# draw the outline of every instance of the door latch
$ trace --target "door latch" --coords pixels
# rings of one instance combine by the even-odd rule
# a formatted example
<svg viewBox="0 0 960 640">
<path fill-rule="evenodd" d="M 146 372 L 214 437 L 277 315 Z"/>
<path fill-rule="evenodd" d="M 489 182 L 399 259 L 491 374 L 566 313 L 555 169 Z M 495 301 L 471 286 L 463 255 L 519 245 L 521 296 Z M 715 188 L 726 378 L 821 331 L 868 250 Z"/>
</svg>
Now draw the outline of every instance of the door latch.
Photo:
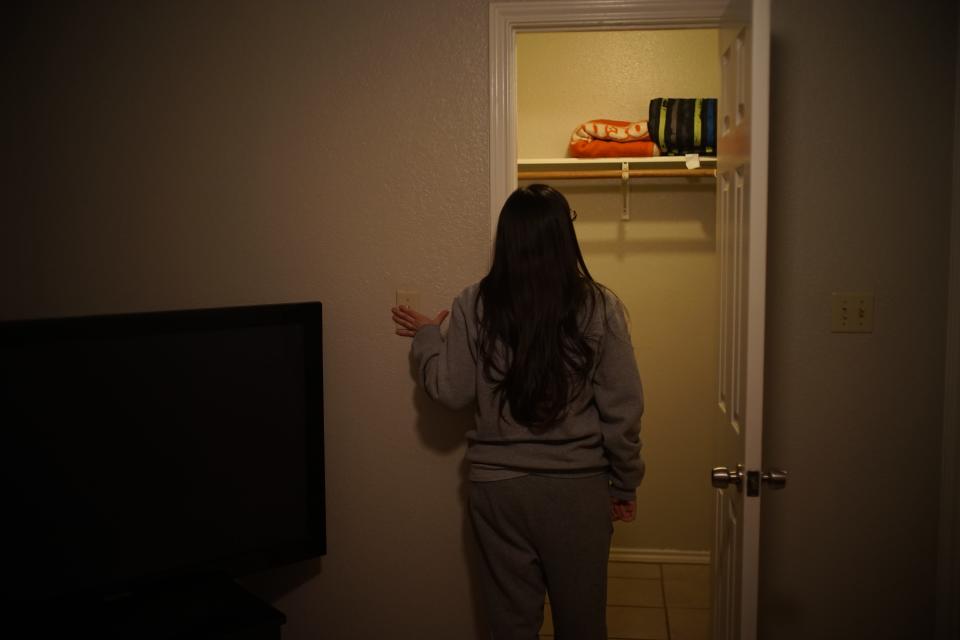
<svg viewBox="0 0 960 640">
<path fill-rule="evenodd" d="M 714 467 L 711 472 L 711 483 L 713 487 L 723 489 L 732 485 L 742 490 L 744 477 L 746 480 L 746 494 L 750 497 L 759 496 L 762 484 L 772 490 L 779 490 L 786 487 L 788 473 L 784 470 L 776 469 L 764 472 L 756 470 L 744 471 L 743 464 L 738 464 L 736 468 L 732 470 L 727 467 Z"/>
</svg>

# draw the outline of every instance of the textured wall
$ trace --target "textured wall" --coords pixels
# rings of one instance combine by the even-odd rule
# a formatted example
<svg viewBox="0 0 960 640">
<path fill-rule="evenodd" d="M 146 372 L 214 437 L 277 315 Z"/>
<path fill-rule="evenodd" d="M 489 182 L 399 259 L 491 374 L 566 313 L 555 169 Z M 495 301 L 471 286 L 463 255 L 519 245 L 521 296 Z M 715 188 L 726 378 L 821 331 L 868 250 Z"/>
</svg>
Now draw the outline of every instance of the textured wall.
<svg viewBox="0 0 960 640">
<path fill-rule="evenodd" d="M 396 287 L 418 288 L 425 308 L 439 309 L 486 268 L 489 239 L 488 186 L 487 1 L 449 3 L 185 2 L 38 5 L 5 23 L 5 45 L 12 67 L 16 112 L 4 120 L 16 138 L 6 183 L 0 249 L 0 317 L 14 317 L 309 300 L 324 302 L 327 484 L 329 554 L 320 562 L 297 566 L 257 583 L 290 615 L 284 638 L 414 638 L 469 637 L 474 617 L 462 519 L 462 436 L 470 417 L 443 412 L 426 403 L 409 374 L 407 341 L 395 336 L 389 314 Z"/>
<path fill-rule="evenodd" d="M 719 97 L 719 72 L 717 34 L 710 30 L 650 30 L 630 31 L 539 33 L 521 33 L 517 38 L 518 158 L 549 158 L 566 157 L 570 134 L 580 123 L 597 118 L 632 121 L 647 120 L 650 100 L 659 97 Z"/>
<path fill-rule="evenodd" d="M 630 310 L 632 336 L 647 396 L 642 431 L 648 473 L 638 494 L 638 517 L 634 523 L 616 525 L 613 543 L 617 548 L 708 550 L 712 544 L 713 493 L 706 479 L 712 460 L 710 426 L 716 409 L 717 291 L 714 182 L 710 180 L 638 179 L 631 183 L 631 221 L 620 221 L 623 202 L 619 180 L 554 182 L 578 212 L 577 231 L 588 268 L 595 279 L 614 289 Z M 518 156 L 522 158 L 565 157 L 570 132 L 581 123 L 594 118 L 630 120 L 647 119 L 648 102 L 655 97 L 716 97 L 720 94 L 717 32 L 708 30 L 666 30 L 546 33 L 523 33 L 517 38 Z"/>
<path fill-rule="evenodd" d="M 951 182 L 957 18 L 955 2 L 932 2 L 911 6 L 889 0 L 870 4 L 791 1 L 775 3 L 773 17 L 767 371 L 764 457 L 769 466 L 782 466 L 792 473 L 788 490 L 766 498 L 762 518 L 761 636 L 782 640 L 806 638 L 932 638 L 936 562 L 948 230 Z M 873 291 L 876 296 L 876 328 L 873 334 L 830 334 L 830 292 Z M 922 95 L 924 130 L 931 132 L 918 147 L 901 125 L 913 119 L 913 106 Z"/>
<path fill-rule="evenodd" d="M 284 638 L 476 638 L 462 524 L 461 474 L 462 434 L 470 417 L 452 416 L 425 403 L 409 376 L 406 343 L 394 337 L 386 310 L 398 285 L 421 288 L 425 307 L 438 308 L 484 269 L 488 247 L 487 1 L 369 1 L 331 8 L 321 3 L 94 3 L 4 16 L 4 63 L 10 100 L 0 103 L 11 144 L 3 144 L 5 185 L 0 233 L 0 317 L 317 299 L 326 303 L 327 437 L 330 553 L 323 561 L 296 566 L 256 581 L 289 616 Z M 922 136 L 922 151 L 900 136 L 907 107 L 923 95 L 922 131 L 950 131 L 957 21 L 953 2 L 871 4 L 782 0 L 774 8 L 767 459 L 792 471 L 791 488 L 764 502 L 762 637 L 929 637 L 933 578 L 950 149 L 949 134 Z M 826 331 L 829 291 L 836 286 L 871 288 L 878 294 L 877 332 L 871 336 L 835 336 Z"/>
</svg>

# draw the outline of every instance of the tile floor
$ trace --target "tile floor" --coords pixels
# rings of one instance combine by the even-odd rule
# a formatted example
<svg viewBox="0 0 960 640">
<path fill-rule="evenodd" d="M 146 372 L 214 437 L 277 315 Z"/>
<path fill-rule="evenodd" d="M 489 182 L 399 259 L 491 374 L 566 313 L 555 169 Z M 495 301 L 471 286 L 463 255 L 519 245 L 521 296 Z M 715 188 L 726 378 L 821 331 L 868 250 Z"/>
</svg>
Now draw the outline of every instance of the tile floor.
<svg viewBox="0 0 960 640">
<path fill-rule="evenodd" d="M 710 566 L 703 564 L 655 564 L 624 562 L 611 562 L 608 569 L 608 601 L 607 614 L 608 638 L 620 640 L 709 640 L 711 619 Z M 553 640 L 553 631 L 548 602 L 545 611 L 545 619 L 540 638 Z"/>
</svg>

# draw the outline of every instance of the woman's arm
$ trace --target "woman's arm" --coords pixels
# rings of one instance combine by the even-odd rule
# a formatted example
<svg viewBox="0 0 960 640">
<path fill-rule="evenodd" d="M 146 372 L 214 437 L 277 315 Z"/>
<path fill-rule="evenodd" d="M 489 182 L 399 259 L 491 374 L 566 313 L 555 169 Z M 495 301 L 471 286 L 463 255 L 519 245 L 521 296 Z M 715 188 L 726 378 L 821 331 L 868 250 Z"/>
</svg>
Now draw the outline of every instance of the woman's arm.
<svg viewBox="0 0 960 640">
<path fill-rule="evenodd" d="M 641 381 L 622 306 L 614 301 L 609 311 L 599 361 L 593 383 L 596 403 L 601 421 L 604 450 L 611 467 L 611 496 L 619 501 L 630 502 L 635 500 L 635 490 L 642 480 L 645 469 L 641 456 L 640 425 L 644 405 Z"/>
<path fill-rule="evenodd" d="M 435 325 L 439 327 L 450 312 L 446 310 L 440 311 L 436 317 L 432 319 L 425 315 L 409 307 L 400 305 L 391 309 L 394 322 L 398 325 L 396 332 L 397 335 L 408 337 L 414 337 L 419 330 L 426 326 Z"/>
<path fill-rule="evenodd" d="M 464 408 L 475 399 L 475 363 L 474 354 L 470 344 L 467 317 L 460 298 L 454 301 L 446 337 L 441 335 L 440 325 L 449 313 L 443 310 L 433 319 L 407 307 L 397 307 L 393 309 L 393 317 L 398 326 L 397 335 L 414 337 L 412 352 L 418 371 L 420 383 L 431 398 L 452 409 Z"/>
</svg>

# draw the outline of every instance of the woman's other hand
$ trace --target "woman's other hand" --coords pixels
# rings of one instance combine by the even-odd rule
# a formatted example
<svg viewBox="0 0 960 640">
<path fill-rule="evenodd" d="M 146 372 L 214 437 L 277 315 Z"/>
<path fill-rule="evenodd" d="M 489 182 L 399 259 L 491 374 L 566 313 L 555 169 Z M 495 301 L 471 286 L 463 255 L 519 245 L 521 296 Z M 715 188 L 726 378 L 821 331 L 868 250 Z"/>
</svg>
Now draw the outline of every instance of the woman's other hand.
<svg viewBox="0 0 960 640">
<path fill-rule="evenodd" d="M 631 522 L 635 519 L 636 511 L 636 505 L 635 501 L 629 501 L 611 498 L 611 520 L 616 521 Z"/>
<path fill-rule="evenodd" d="M 430 325 L 440 325 L 450 312 L 447 310 L 443 310 L 438 313 L 436 317 L 431 318 L 411 308 L 404 305 L 400 305 L 391 309 L 393 320 L 397 325 L 396 332 L 397 335 L 408 337 L 413 337 L 422 327 Z"/>
</svg>

